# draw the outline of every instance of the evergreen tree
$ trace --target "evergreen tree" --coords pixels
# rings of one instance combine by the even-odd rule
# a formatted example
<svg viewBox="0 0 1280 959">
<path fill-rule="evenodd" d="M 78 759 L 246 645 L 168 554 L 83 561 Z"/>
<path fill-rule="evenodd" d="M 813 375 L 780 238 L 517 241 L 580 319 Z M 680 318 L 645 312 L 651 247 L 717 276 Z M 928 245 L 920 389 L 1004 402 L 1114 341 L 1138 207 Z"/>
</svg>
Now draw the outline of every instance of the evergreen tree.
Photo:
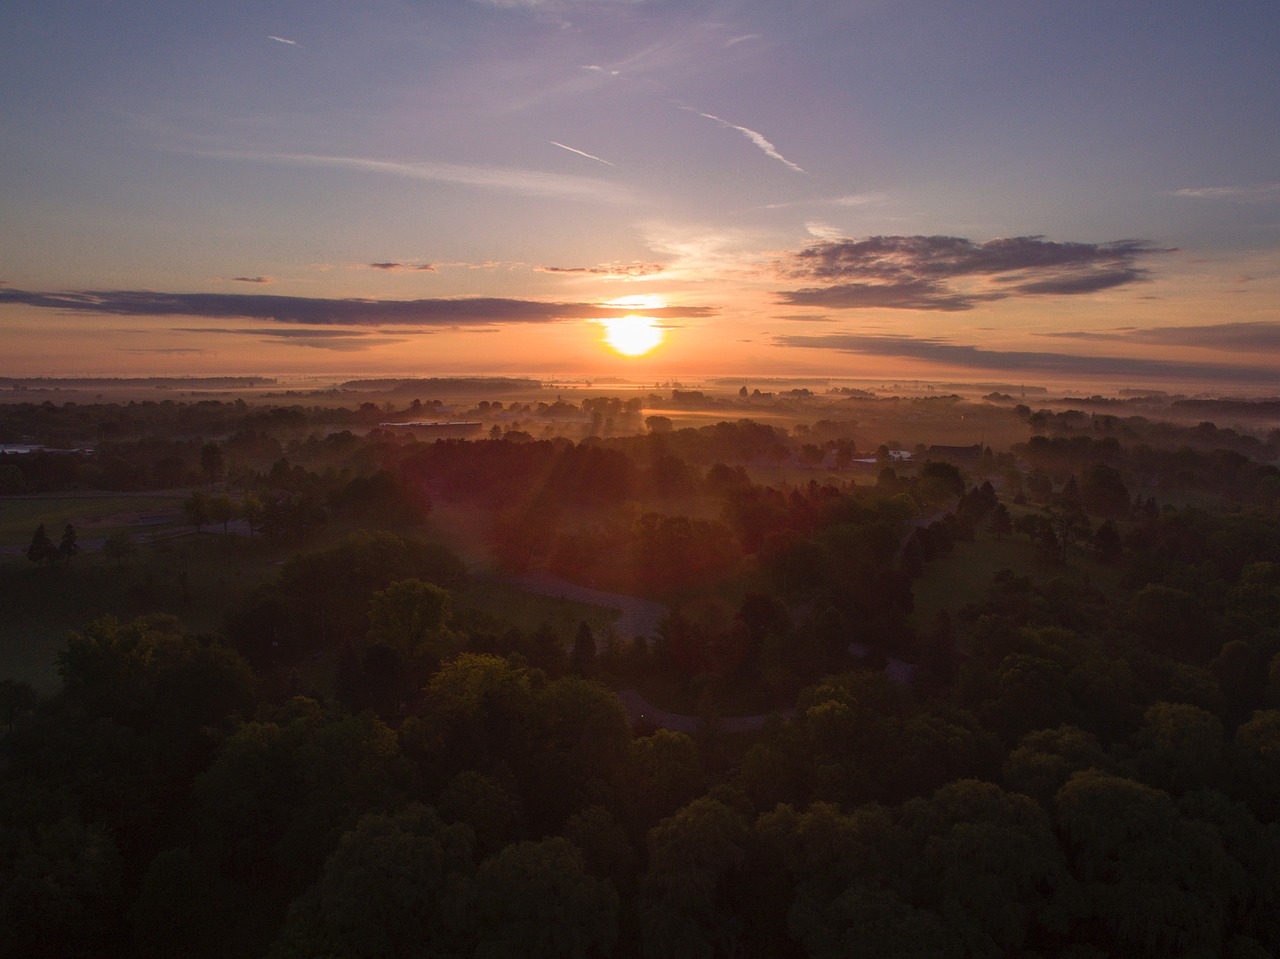
<svg viewBox="0 0 1280 959">
<path fill-rule="evenodd" d="M 571 663 L 574 672 L 581 676 L 588 677 L 595 675 L 596 665 L 597 645 L 591 628 L 583 620 L 578 627 L 571 653 Z"/>
<path fill-rule="evenodd" d="M 57 554 L 60 559 L 69 559 L 76 555 L 80 550 L 77 540 L 75 529 L 71 524 L 67 524 L 64 529 L 61 539 L 57 548 Z"/>
<path fill-rule="evenodd" d="M 35 563 L 47 562 L 51 564 L 56 560 L 59 554 L 57 549 L 47 535 L 44 524 L 40 524 L 34 534 L 31 542 L 27 550 L 27 556 L 29 560 Z"/>
</svg>

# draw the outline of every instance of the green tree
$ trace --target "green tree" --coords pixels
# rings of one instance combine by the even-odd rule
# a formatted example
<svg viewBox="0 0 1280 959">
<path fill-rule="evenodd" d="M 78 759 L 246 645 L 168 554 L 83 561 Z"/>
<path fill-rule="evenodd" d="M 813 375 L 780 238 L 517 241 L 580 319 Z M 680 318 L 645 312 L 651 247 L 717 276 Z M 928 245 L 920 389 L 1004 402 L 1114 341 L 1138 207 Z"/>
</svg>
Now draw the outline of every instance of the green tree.
<svg viewBox="0 0 1280 959">
<path fill-rule="evenodd" d="M 214 442 L 208 442 L 201 447 L 200 454 L 200 471 L 211 488 L 225 474 L 225 462 L 223 452 L 220 446 Z"/>
<path fill-rule="evenodd" d="M 402 959 L 413 955 L 436 959 L 467 954 L 468 932 L 462 919 L 474 894 L 472 836 L 466 825 L 445 825 L 433 809 L 414 803 L 393 814 L 371 813 L 340 838 L 335 851 L 326 861 L 319 882 L 291 905 L 283 930 L 269 953 L 270 959 L 310 959 L 321 956 L 337 959 Z"/>
<path fill-rule="evenodd" d="M 11 732 L 18 717 L 33 710 L 38 700 L 35 691 L 29 684 L 10 678 L 0 680 L 0 719 Z"/>
<path fill-rule="evenodd" d="M 79 553 L 80 547 L 77 542 L 77 536 L 74 527 L 70 524 L 66 524 L 57 548 L 57 554 L 58 558 L 65 561 L 70 559 Z"/>
<path fill-rule="evenodd" d="M 510 845 L 483 863 L 476 873 L 474 915 L 477 942 L 474 955 L 477 959 L 571 959 L 609 955 L 617 939 L 618 897 L 610 882 L 592 877 L 584 867 L 581 853 L 569 840 L 560 837 Z"/>
<path fill-rule="evenodd" d="M 30 561 L 37 564 L 42 563 L 53 564 L 58 557 L 58 549 L 48 536 L 45 529 L 44 524 L 40 524 L 33 535 L 31 542 L 26 551 L 26 555 Z"/>
<path fill-rule="evenodd" d="M 209 521 L 213 523 L 219 523 L 223 525 L 224 533 L 228 532 L 229 522 L 236 517 L 236 506 L 230 497 L 226 495 L 215 495 L 208 497 L 206 504 L 206 513 Z"/>
<path fill-rule="evenodd" d="M 198 490 L 193 492 L 183 503 L 183 510 L 188 523 L 199 530 L 211 520 L 209 509 L 209 497 L 204 493 Z"/>
<path fill-rule="evenodd" d="M 592 631 L 585 621 L 581 621 L 575 636 L 570 658 L 574 672 L 583 677 L 593 677 L 598 671 L 596 656 L 596 641 Z"/>
<path fill-rule="evenodd" d="M 1076 926 L 1093 945 L 1110 955 L 1165 957 L 1173 955 L 1218 955 L 1230 882 L 1226 879 L 1230 865 L 1212 826 L 1183 819 L 1168 794 L 1133 781 L 1092 769 L 1074 775 L 1055 797 L 1057 825 L 1082 896 Z"/>
<path fill-rule="evenodd" d="M 648 835 L 649 866 L 644 876 L 639 908 L 642 925 L 642 945 L 646 956 L 708 956 L 733 953 L 741 943 L 744 927 L 739 911 L 751 834 L 739 811 L 714 798 L 706 797 L 696 800 L 655 827 Z"/>
<path fill-rule="evenodd" d="M 368 637 L 371 641 L 385 643 L 408 657 L 420 656 L 437 663 L 462 647 L 465 638 L 448 628 L 451 602 L 450 592 L 436 585 L 411 578 L 392 582 L 385 589 L 373 593 L 370 603 L 370 626 Z"/>
<path fill-rule="evenodd" d="M 7 827 L 0 839 L 0 930 L 0 959 L 62 959 L 67 956 L 108 955 L 122 946 L 118 918 L 122 905 L 122 865 L 117 848 L 107 830 L 99 825 L 89 825 L 71 817 L 42 824 L 30 831 Z"/>
</svg>

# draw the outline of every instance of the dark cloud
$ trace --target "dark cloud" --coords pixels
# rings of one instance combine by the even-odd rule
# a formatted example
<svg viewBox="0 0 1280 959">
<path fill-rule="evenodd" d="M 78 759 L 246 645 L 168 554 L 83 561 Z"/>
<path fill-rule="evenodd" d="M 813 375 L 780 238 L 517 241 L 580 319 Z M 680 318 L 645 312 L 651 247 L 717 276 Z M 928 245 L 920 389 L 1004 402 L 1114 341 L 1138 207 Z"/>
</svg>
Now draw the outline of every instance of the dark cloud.
<svg viewBox="0 0 1280 959">
<path fill-rule="evenodd" d="M 1120 357 L 1084 356 L 1052 352 L 987 350 L 973 345 L 951 343 L 936 339 L 889 335 L 830 334 L 826 335 L 781 335 L 774 338 L 775 345 L 796 348 L 818 349 L 867 355 L 922 360 L 953 367 L 1011 372 L 1112 376 L 1162 376 L 1167 377 L 1256 380 L 1263 374 L 1259 369 L 1247 366 Z"/>
<path fill-rule="evenodd" d="M 174 332 L 187 333 L 249 336 L 257 338 L 264 342 L 281 342 L 286 344 L 342 352 L 357 352 L 376 346 L 399 344 L 411 341 L 402 337 L 384 337 L 361 330 L 303 329 L 250 329 L 213 327 L 209 328 L 176 328 Z M 420 333 L 425 331 L 406 331 L 412 333 Z"/>
<path fill-rule="evenodd" d="M 1046 337 L 1067 339 L 1124 341 L 1165 346 L 1188 347 L 1255 354 L 1280 352 L 1280 321 L 1256 321 L 1190 326 L 1143 328 L 1122 328 L 1104 331 L 1068 331 L 1038 334 Z"/>
<path fill-rule="evenodd" d="M 368 326 L 472 327 L 480 325 L 546 323 L 577 319 L 606 318 L 634 313 L 636 309 L 587 303 L 559 303 L 503 298 L 433 299 L 396 300 L 336 299 L 244 294 L 196 293 L 163 293 L 148 291 L 84 291 L 45 293 L 0 288 L 0 305 L 21 305 L 70 312 L 95 313 L 119 316 L 185 316 L 211 318 L 268 320 L 278 323 L 311 326 Z M 713 315 L 716 310 L 706 307 L 666 307 L 645 310 L 645 314 L 658 318 L 695 318 Z"/>
<path fill-rule="evenodd" d="M 975 305 L 1019 296 L 1088 294 L 1144 280 L 1149 273 L 1137 265 L 1140 257 L 1171 251 L 1134 239 L 1099 244 L 1054 242 L 1039 236 L 1000 238 L 980 243 L 955 236 L 874 236 L 858 240 L 849 239 L 820 242 L 790 255 L 780 266 L 785 276 L 826 284 L 778 293 L 784 303 L 848 309 L 881 308 L 954 312 L 972 309 Z M 973 287 L 980 283 L 995 284 L 992 288 Z"/>
<path fill-rule="evenodd" d="M 970 310 L 978 302 L 1004 297 L 1004 294 L 963 294 L 950 291 L 945 285 L 927 279 L 910 279 L 897 282 L 874 283 L 866 282 L 847 283 L 824 287 L 815 287 L 777 293 L 786 305 L 847 309 L 876 308 L 923 310 L 951 312 Z"/>
<path fill-rule="evenodd" d="M 534 268 L 536 271 L 555 274 L 570 274 L 600 276 L 631 277 L 642 277 L 655 275 L 661 273 L 665 268 L 662 264 L 650 263 L 632 263 L 630 264 L 609 264 L 596 267 L 569 267 L 539 266 Z"/>
<path fill-rule="evenodd" d="M 432 264 L 409 264 L 392 261 L 385 262 L 374 262 L 368 264 L 368 268 L 378 270 L 396 272 L 405 270 L 423 272 L 437 272 L 436 267 Z"/>
<path fill-rule="evenodd" d="M 270 276 L 238 276 L 233 278 L 234 282 L 239 282 L 253 284 L 270 284 L 274 282 L 274 278 Z"/>
</svg>

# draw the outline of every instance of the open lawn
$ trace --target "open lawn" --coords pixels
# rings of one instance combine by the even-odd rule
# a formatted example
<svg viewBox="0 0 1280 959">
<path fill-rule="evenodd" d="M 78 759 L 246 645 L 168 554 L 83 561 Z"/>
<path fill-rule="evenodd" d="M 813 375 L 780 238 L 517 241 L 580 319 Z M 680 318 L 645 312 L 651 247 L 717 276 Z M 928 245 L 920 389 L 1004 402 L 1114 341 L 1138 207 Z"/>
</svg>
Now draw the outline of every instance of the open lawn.
<svg viewBox="0 0 1280 959">
<path fill-rule="evenodd" d="M 50 567 L 33 565 L 23 556 L 0 556 L 0 606 L 6 613 L 0 621 L 0 677 L 25 681 L 43 692 L 52 692 L 57 683 L 55 659 L 68 633 L 105 614 L 127 619 L 156 612 L 176 615 L 192 633 L 220 633 L 226 616 L 250 591 L 273 576 L 278 555 L 259 543 L 205 533 L 140 547 L 139 553 L 129 560 L 113 563 L 96 553 L 83 553 L 70 561 Z"/>
<path fill-rule="evenodd" d="M 945 610 L 953 617 L 967 604 L 981 599 L 986 593 L 993 575 L 1004 568 L 1039 581 L 1061 573 L 1060 569 L 1046 564 L 1039 556 L 1033 543 L 1024 536 L 1006 536 L 1000 540 L 986 530 L 979 530 L 972 542 L 957 542 L 951 552 L 935 558 L 926 565 L 923 575 L 914 584 L 914 609 L 911 617 L 912 625 L 920 632 L 930 629 L 938 613 Z"/>
<path fill-rule="evenodd" d="M 0 550 L 26 549 L 37 526 L 44 524 L 48 535 L 56 542 L 66 524 L 73 525 L 80 540 L 100 539 L 117 532 L 136 534 L 154 532 L 182 525 L 182 494 L 155 494 L 70 493 L 42 495 L 0 497 Z"/>
<path fill-rule="evenodd" d="M 972 542 L 957 542 L 950 553 L 936 558 L 926 565 L 923 575 L 914 584 L 914 608 L 910 621 L 917 631 L 926 632 L 931 628 L 939 611 L 945 610 L 953 617 L 967 604 L 984 598 L 993 575 L 1004 568 L 1038 583 L 1065 575 L 1086 578 L 1092 587 L 1107 593 L 1118 589 L 1118 572 L 1113 568 L 1100 565 L 1080 548 L 1073 548 L 1066 566 L 1055 565 L 1042 559 L 1036 547 L 1025 535 L 1010 535 L 1000 539 L 984 529 L 979 529 Z"/>
</svg>

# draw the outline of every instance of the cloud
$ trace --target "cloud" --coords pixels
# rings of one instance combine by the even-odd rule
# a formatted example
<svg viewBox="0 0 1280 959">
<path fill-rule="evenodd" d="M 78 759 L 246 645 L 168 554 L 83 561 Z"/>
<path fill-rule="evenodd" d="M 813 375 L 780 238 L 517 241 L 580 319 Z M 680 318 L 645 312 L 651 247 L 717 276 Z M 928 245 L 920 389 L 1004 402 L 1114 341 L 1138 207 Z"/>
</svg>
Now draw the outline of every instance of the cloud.
<svg viewBox="0 0 1280 959">
<path fill-rule="evenodd" d="M 778 293 L 783 303 L 852 309 L 881 308 L 945 311 L 967 311 L 978 304 L 1019 296 L 1088 294 L 1146 280 L 1149 273 L 1137 265 L 1140 257 L 1171 252 L 1134 239 L 1100 244 L 1050 241 L 1041 236 L 1001 238 L 979 243 L 965 238 L 942 236 L 874 236 L 865 238 L 823 241 L 794 253 L 780 265 L 784 275 L 829 284 Z"/>
<path fill-rule="evenodd" d="M 373 262 L 366 265 L 371 269 L 390 272 L 397 272 L 406 270 L 424 272 L 437 272 L 436 267 L 432 264 L 416 264 L 391 261 L 386 261 L 382 262 Z"/>
<path fill-rule="evenodd" d="M 846 195 L 835 198 L 829 202 L 839 206 L 854 207 L 868 205 L 883 202 L 888 199 L 888 195 L 881 192 L 873 192 L 875 193 L 853 194 Z"/>
<path fill-rule="evenodd" d="M 273 284 L 274 278 L 270 276 L 238 276 L 232 278 L 234 282 L 239 282 L 253 284 Z"/>
<path fill-rule="evenodd" d="M 300 43 L 294 40 L 272 35 L 267 38 L 273 41 L 298 48 L 303 47 Z"/>
<path fill-rule="evenodd" d="M 761 35 L 752 33 L 733 37 L 725 41 L 724 46 L 729 47 L 748 41 L 761 39 Z"/>
<path fill-rule="evenodd" d="M 591 64 L 589 65 L 584 65 L 581 69 L 588 71 L 595 72 L 610 76 L 619 76 L 621 72 L 617 70 L 607 69 L 599 65 Z"/>
<path fill-rule="evenodd" d="M 749 128 L 735 124 L 720 117 L 699 111 L 687 106 L 680 107 L 695 113 L 699 116 L 713 121 L 729 129 L 735 130 L 742 134 L 768 156 L 780 162 L 797 173 L 806 174 L 804 170 L 799 166 L 783 156 L 770 141 L 761 134 Z"/>
<path fill-rule="evenodd" d="M 46 293 L 0 288 L 0 305 L 21 305 L 62 311 L 127 316 L 187 316 L 213 318 L 270 320 L 282 324 L 317 326 L 364 326 L 472 327 L 481 325 L 542 323 L 626 315 L 627 309 L 582 302 L 561 303 L 501 298 L 384 300 L 313 298 L 256 294 L 192 293 L 162 293 L 150 291 L 81 291 Z M 662 307 L 645 312 L 657 318 L 695 318 L 713 315 L 712 307 Z"/>
<path fill-rule="evenodd" d="M 920 279 L 909 279 L 898 282 L 876 283 L 851 283 L 781 292 L 777 294 L 784 304 L 796 306 L 810 306 L 841 309 L 864 309 L 875 308 L 954 312 L 970 310 L 980 301 L 1005 298 L 1003 294 L 964 294 L 950 292 L 945 285 L 936 281 Z"/>
<path fill-rule="evenodd" d="M 120 348 L 116 351 L 131 354 L 154 354 L 178 356 L 197 355 L 215 355 L 213 351 L 196 348 Z"/>
<path fill-rule="evenodd" d="M 514 168 L 423 162 L 400 162 L 347 156 L 229 151 L 197 151 L 199 155 L 236 160 L 272 163 L 304 167 L 336 168 L 502 191 L 537 197 L 556 197 L 619 204 L 635 202 L 633 193 L 620 185 L 588 178 Z"/>
<path fill-rule="evenodd" d="M 843 207 L 855 207 L 866 206 L 885 202 L 890 199 L 890 195 L 882 192 L 860 194 L 851 194 L 834 197 L 770 203 L 763 205 L 762 209 L 787 209 L 799 207 L 832 206 Z"/>
<path fill-rule="evenodd" d="M 598 162 L 612 167 L 614 164 L 597 156 L 556 141 L 548 141 L 552 145 L 567 151 Z"/>
<path fill-rule="evenodd" d="M 955 344 L 939 339 L 889 335 L 832 334 L 797 335 L 775 335 L 773 344 L 784 347 L 816 349 L 865 355 L 922 360 L 947 366 L 994 371 L 1105 376 L 1153 376 L 1185 378 L 1256 380 L 1263 376 L 1263 370 L 1248 366 L 1121 357 L 1089 356 L 1051 352 L 986 350 L 973 345 Z"/>
<path fill-rule="evenodd" d="M 407 338 L 378 336 L 365 331 L 317 329 L 247 329 L 212 327 L 198 328 L 176 328 L 175 332 L 185 333 L 251 336 L 266 342 L 282 342 L 289 345 L 343 352 L 357 352 L 377 346 L 396 345 L 410 342 Z"/>
<path fill-rule="evenodd" d="M 616 263 L 593 267 L 572 267 L 538 266 L 534 267 L 535 271 L 554 274 L 563 274 L 586 275 L 614 278 L 636 278 L 657 275 L 665 270 L 664 265 L 655 263 L 635 263 L 627 264 Z"/>
<path fill-rule="evenodd" d="M 1173 195 L 1186 198 L 1221 200 L 1239 203 L 1255 203 L 1266 204 L 1280 202 L 1280 182 L 1265 183 L 1249 185 L 1217 187 L 1187 188 L 1176 190 Z"/>
<path fill-rule="evenodd" d="M 1037 334 L 1046 337 L 1081 340 L 1124 341 L 1155 345 L 1207 349 L 1254 354 L 1261 353 L 1280 353 L 1280 321 L 1256 321 L 1187 326 L 1144 328 L 1124 328 L 1106 331 L 1070 331 Z"/>
</svg>

